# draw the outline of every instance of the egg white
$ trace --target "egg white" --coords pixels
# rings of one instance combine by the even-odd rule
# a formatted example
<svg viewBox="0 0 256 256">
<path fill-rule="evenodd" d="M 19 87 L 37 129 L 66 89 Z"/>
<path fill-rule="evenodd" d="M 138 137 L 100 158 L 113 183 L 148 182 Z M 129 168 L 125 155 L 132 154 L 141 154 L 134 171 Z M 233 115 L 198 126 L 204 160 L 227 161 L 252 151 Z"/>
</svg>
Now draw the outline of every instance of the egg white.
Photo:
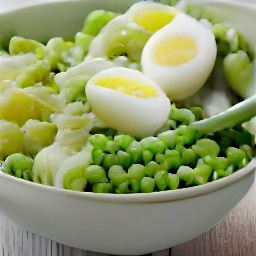
<svg viewBox="0 0 256 256">
<path fill-rule="evenodd" d="M 163 12 L 163 14 L 166 14 L 175 17 L 178 12 L 174 7 L 162 4 L 159 3 L 146 1 L 147 2 L 141 1 L 140 2 L 133 4 L 128 10 L 125 14 L 127 16 L 128 20 L 128 21 L 136 23 L 136 20 L 139 16 L 144 14 L 145 12 L 150 11 L 152 14 L 158 12 Z M 152 21 L 157 24 L 158 20 L 157 20 Z M 147 31 L 147 28 L 143 28 L 146 29 Z M 152 32 L 154 31 L 149 31 Z"/>
<path fill-rule="evenodd" d="M 215 39 L 213 34 L 210 29 L 204 26 L 199 22 L 193 18 L 185 14 L 179 13 L 173 21 L 154 34 L 148 41 L 143 49 L 141 61 L 143 73 L 149 77 L 159 85 L 164 90 L 171 100 L 182 100 L 192 95 L 203 86 L 209 75 L 210 74 L 215 62 L 217 50 Z M 192 39 L 196 46 L 197 51 L 195 56 L 187 62 L 177 65 L 165 65 L 157 63 L 154 59 L 153 54 L 158 44 L 173 37 L 177 37 L 184 36 Z"/>
<path fill-rule="evenodd" d="M 142 138 L 152 135 L 167 121 L 171 105 L 168 98 L 162 90 L 153 82 L 138 71 L 120 67 L 118 68 L 113 68 L 106 70 L 100 72 L 89 80 L 86 87 L 86 93 L 88 100 L 92 107 L 92 110 L 98 118 L 105 122 L 110 127 L 115 129 L 119 132 Z M 97 80 L 107 77 L 120 77 L 136 81 L 142 85 L 145 84 L 150 85 L 157 92 L 157 96 L 153 97 L 143 98 L 122 93 L 118 91 L 97 85 Z"/>
</svg>

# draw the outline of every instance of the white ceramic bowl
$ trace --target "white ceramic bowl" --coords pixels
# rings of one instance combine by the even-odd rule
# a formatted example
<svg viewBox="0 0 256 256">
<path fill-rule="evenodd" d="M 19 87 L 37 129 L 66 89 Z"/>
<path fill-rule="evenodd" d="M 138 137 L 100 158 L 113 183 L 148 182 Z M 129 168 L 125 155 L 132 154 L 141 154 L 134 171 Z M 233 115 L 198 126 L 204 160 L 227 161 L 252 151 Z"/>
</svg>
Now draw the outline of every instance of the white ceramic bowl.
<svg viewBox="0 0 256 256">
<path fill-rule="evenodd" d="M 2 213 L 27 230 L 64 244 L 75 247 L 92 251 L 121 255 L 135 255 L 148 253 L 171 247 L 180 243 L 190 240 L 208 230 L 226 215 L 229 211 L 247 192 L 254 183 L 256 162 L 252 161 L 247 167 L 223 179 L 205 185 L 173 191 L 157 192 L 149 194 L 137 194 L 125 195 L 85 193 L 62 190 L 22 180 L 0 172 L 0 209 Z M 74 0 L 43 4 L 0 14 L 1 35 L 6 39 L 14 34 L 44 40 L 54 36 L 66 36 L 79 30 L 86 14 L 95 8 L 104 8 L 116 11 L 124 10 L 135 1 L 119 0 Z"/>
</svg>

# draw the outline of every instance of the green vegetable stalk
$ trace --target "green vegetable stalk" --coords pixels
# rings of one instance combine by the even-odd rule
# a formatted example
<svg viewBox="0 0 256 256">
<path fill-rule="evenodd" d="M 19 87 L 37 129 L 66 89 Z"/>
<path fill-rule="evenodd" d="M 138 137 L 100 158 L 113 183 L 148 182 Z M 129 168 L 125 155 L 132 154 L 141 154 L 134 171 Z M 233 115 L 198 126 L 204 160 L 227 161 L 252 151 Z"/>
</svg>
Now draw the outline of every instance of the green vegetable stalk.
<svg viewBox="0 0 256 256">
<path fill-rule="evenodd" d="M 205 134 L 214 133 L 218 131 L 224 130 L 224 129 L 233 127 L 238 124 L 240 124 L 246 121 L 251 119 L 252 117 L 256 116 L 256 94 L 254 94 L 254 95 L 247 99 L 233 106 L 227 110 L 217 115 L 198 121 L 193 123 L 188 126 L 196 131 L 200 134 Z"/>
</svg>

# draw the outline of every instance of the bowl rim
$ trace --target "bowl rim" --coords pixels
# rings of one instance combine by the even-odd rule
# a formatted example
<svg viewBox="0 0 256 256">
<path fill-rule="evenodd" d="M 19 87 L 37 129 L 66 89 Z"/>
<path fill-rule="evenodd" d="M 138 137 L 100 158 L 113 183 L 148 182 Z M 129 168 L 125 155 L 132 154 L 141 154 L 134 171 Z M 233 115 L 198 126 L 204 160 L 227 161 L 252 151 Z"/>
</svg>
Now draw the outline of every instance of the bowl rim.
<svg viewBox="0 0 256 256">
<path fill-rule="evenodd" d="M 86 0 L 48 0 L 44 1 L 42 0 L 38 2 L 37 1 L 33 2 L 25 3 L 23 5 L 19 5 L 9 8 L 3 10 L 1 11 L 0 9 L 0 16 L 11 15 L 14 13 L 25 10 L 28 11 L 31 9 L 36 8 L 41 8 L 39 7 L 44 6 L 59 5 L 68 4 L 72 3 L 73 6 L 74 2 L 76 4 L 85 4 L 86 6 Z M 132 5 L 132 3 L 138 2 L 135 0 L 129 0 Z M 119 2 L 123 1 L 124 2 L 129 1 L 127 0 L 119 0 Z M 90 0 L 93 1 L 98 1 L 96 0 Z"/>
<path fill-rule="evenodd" d="M 68 190 L 63 188 L 58 188 L 21 179 L 10 175 L 0 170 L 0 185 L 3 180 L 10 182 L 15 185 L 25 187 L 33 190 L 37 190 L 41 191 L 45 193 L 55 193 L 56 195 L 82 199 L 92 201 L 100 201 L 116 203 L 157 203 L 173 201 L 188 199 L 192 197 L 196 197 L 204 195 L 224 188 L 237 182 L 254 171 L 255 175 L 256 167 L 256 158 L 253 158 L 244 168 L 240 169 L 228 176 L 215 181 L 208 182 L 208 183 L 201 185 L 173 190 L 169 190 L 156 192 L 146 193 L 138 193 L 122 194 L 106 193 L 84 192 Z"/>
</svg>

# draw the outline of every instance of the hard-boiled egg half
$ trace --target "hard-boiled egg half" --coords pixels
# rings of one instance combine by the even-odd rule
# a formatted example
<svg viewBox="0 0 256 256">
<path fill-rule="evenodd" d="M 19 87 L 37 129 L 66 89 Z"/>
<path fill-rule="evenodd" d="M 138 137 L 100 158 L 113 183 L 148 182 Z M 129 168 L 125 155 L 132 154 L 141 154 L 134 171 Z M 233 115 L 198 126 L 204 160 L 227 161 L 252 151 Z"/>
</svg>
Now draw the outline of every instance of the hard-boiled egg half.
<svg viewBox="0 0 256 256">
<path fill-rule="evenodd" d="M 139 71 L 121 67 L 111 68 L 100 72 L 91 78 L 86 85 L 86 94 L 89 102 L 95 115 L 110 127 L 115 129 L 119 132 L 142 138 L 142 137 L 151 136 L 167 121 L 169 113 L 171 107 L 169 99 L 159 86 L 144 75 Z"/>
<path fill-rule="evenodd" d="M 128 11 L 126 13 L 127 16 L 129 21 L 134 23 L 148 31 L 152 33 L 154 33 L 172 21 L 177 14 L 177 10 L 173 7 L 153 2 L 138 2 L 130 7 Z"/>
<path fill-rule="evenodd" d="M 157 83 L 164 90 L 171 100 L 182 100 L 194 94 L 205 82 L 210 74 L 215 62 L 217 50 L 215 38 L 211 30 L 193 18 L 183 13 L 179 13 L 171 22 L 153 34 L 144 47 L 142 54 L 141 61 L 143 73 Z"/>
</svg>

